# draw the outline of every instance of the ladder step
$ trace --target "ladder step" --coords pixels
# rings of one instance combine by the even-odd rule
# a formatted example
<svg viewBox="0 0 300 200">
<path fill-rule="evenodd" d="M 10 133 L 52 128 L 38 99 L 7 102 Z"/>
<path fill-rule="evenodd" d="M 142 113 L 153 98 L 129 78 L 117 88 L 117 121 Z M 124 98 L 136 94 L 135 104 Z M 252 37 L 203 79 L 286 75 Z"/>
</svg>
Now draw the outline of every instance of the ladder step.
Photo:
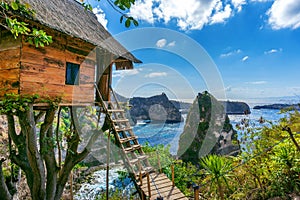
<svg viewBox="0 0 300 200">
<path fill-rule="evenodd" d="M 134 164 L 138 163 L 139 159 L 137 157 L 136 159 L 130 160 L 130 164 L 134 165 Z"/>
<path fill-rule="evenodd" d="M 129 137 L 120 139 L 120 143 L 124 143 L 129 141 L 134 140 L 138 138 L 137 136 L 131 136 L 133 137 Z"/>
<path fill-rule="evenodd" d="M 127 119 L 114 119 L 113 122 L 117 122 L 115 123 L 122 122 L 129 122 L 129 120 Z"/>
<path fill-rule="evenodd" d="M 124 110 L 122 109 L 108 109 L 107 111 L 111 113 L 116 112 L 124 112 Z"/>
<path fill-rule="evenodd" d="M 152 167 L 148 167 L 144 168 L 141 172 L 142 176 L 144 176 L 148 173 L 150 173 L 154 171 Z M 136 177 L 138 180 L 139 176 L 139 172 L 137 172 Z"/>
<path fill-rule="evenodd" d="M 136 157 L 141 161 L 147 159 L 148 159 L 149 156 L 147 155 L 141 155 Z"/>
<path fill-rule="evenodd" d="M 134 151 L 142 147 L 138 144 L 136 145 L 134 145 L 130 147 L 127 147 L 124 149 L 126 153 Z"/>
<path fill-rule="evenodd" d="M 130 127 L 120 128 L 116 127 L 116 131 L 119 132 L 132 130 L 132 127 Z"/>
</svg>

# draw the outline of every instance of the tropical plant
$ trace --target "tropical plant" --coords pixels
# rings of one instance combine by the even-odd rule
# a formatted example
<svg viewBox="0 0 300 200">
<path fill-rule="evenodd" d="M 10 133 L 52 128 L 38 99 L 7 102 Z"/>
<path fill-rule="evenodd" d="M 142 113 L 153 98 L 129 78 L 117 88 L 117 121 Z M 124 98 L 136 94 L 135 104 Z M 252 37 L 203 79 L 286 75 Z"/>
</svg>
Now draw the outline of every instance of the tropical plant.
<svg viewBox="0 0 300 200">
<path fill-rule="evenodd" d="M 206 178 L 208 182 L 210 182 L 211 187 L 216 189 L 218 191 L 220 199 L 224 200 L 224 189 L 225 189 L 224 185 L 228 186 L 229 188 L 228 181 L 231 175 L 230 171 L 232 168 L 232 162 L 227 158 L 222 156 L 212 155 L 208 155 L 200 160 L 200 164 L 203 168 L 204 169 L 204 173 L 207 177 Z"/>
</svg>

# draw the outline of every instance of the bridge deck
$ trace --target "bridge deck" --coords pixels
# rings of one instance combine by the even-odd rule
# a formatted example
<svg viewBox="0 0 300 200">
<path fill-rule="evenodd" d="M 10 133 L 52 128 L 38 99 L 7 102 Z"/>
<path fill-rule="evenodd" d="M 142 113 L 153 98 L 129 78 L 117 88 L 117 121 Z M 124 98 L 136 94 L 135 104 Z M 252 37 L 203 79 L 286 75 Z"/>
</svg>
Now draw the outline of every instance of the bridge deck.
<svg viewBox="0 0 300 200">
<path fill-rule="evenodd" d="M 188 200 L 188 198 L 184 196 L 184 194 L 175 186 L 173 187 L 172 181 L 164 174 L 157 174 L 153 173 L 151 174 L 150 175 L 150 191 L 151 193 L 150 200 L 156 200 L 158 196 L 159 197 L 163 197 L 164 200 Z M 140 184 L 140 181 L 137 182 L 140 186 L 142 191 L 147 198 L 149 198 L 148 186 L 147 181 L 147 177 L 142 178 L 142 187 Z"/>
</svg>

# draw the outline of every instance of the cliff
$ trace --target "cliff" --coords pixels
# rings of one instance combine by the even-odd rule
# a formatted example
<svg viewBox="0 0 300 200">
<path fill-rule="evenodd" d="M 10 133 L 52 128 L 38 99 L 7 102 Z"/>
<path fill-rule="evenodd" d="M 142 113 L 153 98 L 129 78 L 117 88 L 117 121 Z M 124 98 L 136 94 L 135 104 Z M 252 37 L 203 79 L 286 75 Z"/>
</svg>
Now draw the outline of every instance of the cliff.
<svg viewBox="0 0 300 200">
<path fill-rule="evenodd" d="M 233 141 L 236 141 L 237 136 L 237 132 L 233 128 L 228 117 L 225 112 L 225 109 L 222 103 L 218 101 L 211 95 L 207 92 L 199 93 L 191 107 L 189 112 L 187 118 L 183 133 L 180 136 L 178 153 L 177 154 L 183 161 L 190 162 L 197 164 L 200 158 L 208 154 L 233 155 L 237 155 L 240 149 L 239 145 L 235 145 Z"/>
<path fill-rule="evenodd" d="M 276 109 L 274 110 L 279 109 L 277 110 L 286 109 L 298 109 L 298 110 L 300 109 L 300 105 L 298 104 L 270 104 L 270 105 L 254 106 L 253 109 Z"/>
<path fill-rule="evenodd" d="M 158 95 L 146 98 L 138 97 L 134 97 L 129 100 L 129 104 L 132 106 L 130 110 L 130 115 L 133 121 L 140 120 L 150 120 L 154 122 L 173 123 L 184 121 L 181 115 L 181 113 L 178 108 L 175 107 L 168 98 L 165 93 L 160 94 L 162 95 Z"/>
<path fill-rule="evenodd" d="M 238 115 L 249 114 L 251 113 L 250 108 L 250 107 L 247 103 L 243 102 L 233 101 L 220 101 L 226 109 L 226 114 L 233 115 Z M 190 103 L 183 102 L 172 100 L 171 101 L 177 109 L 178 108 L 183 113 L 187 113 L 192 104 Z"/>
<path fill-rule="evenodd" d="M 251 113 L 250 108 L 251 107 L 247 104 L 243 102 L 239 102 L 225 101 L 221 101 L 221 102 L 226 109 L 226 114 L 235 115 L 249 114 Z"/>
</svg>

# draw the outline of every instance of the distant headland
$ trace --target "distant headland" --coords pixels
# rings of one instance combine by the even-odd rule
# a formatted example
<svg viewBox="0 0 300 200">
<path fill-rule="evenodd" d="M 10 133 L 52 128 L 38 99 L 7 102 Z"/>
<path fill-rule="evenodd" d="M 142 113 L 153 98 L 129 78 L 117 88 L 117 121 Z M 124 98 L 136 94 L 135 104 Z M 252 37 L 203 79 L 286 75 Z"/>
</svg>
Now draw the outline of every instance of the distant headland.
<svg viewBox="0 0 300 200">
<path fill-rule="evenodd" d="M 272 109 L 276 110 L 287 109 L 295 109 L 299 110 L 300 108 L 300 104 L 282 104 L 278 103 L 278 104 L 260 105 L 254 106 L 253 109 Z"/>
</svg>

